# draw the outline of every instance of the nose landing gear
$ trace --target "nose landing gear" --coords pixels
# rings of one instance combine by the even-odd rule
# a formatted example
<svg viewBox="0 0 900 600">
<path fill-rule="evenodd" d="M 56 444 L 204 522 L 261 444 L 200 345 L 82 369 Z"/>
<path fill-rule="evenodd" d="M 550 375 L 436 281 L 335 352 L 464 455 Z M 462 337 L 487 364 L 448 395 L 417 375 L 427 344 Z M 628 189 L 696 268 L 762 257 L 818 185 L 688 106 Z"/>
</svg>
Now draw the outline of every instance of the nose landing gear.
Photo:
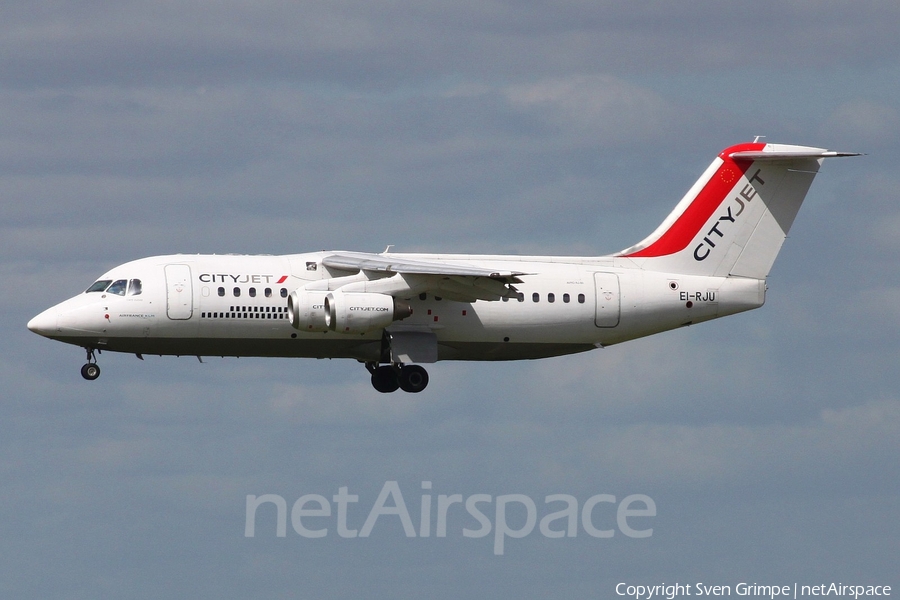
<svg viewBox="0 0 900 600">
<path fill-rule="evenodd" d="M 411 365 L 393 364 L 380 366 L 375 362 L 366 363 L 366 367 L 371 374 L 371 383 L 376 390 L 382 393 L 390 393 L 395 391 L 399 388 L 406 392 L 413 393 L 421 392 L 427 386 L 429 379 L 427 372 L 424 368 L 418 365 Z"/>
<path fill-rule="evenodd" d="M 81 369 L 81 374 L 84 379 L 91 381 L 96 380 L 100 375 L 100 368 L 96 361 L 95 353 L 93 348 L 86 348 L 87 358 L 87 364 L 83 365 Z"/>
</svg>

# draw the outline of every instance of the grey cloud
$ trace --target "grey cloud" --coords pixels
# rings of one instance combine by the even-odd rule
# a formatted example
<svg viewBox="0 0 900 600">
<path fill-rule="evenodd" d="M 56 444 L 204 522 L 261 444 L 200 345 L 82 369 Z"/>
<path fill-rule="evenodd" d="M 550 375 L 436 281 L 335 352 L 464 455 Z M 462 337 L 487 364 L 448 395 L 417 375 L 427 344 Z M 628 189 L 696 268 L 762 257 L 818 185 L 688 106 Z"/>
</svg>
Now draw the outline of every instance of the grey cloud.
<svg viewBox="0 0 900 600">
<path fill-rule="evenodd" d="M 880 103 L 860 99 L 842 104 L 835 109 L 822 126 L 823 134 L 842 140 L 842 143 L 853 144 L 873 150 L 891 142 L 895 139 L 900 131 L 900 114 L 895 107 Z"/>
<path fill-rule="evenodd" d="M 377 87 L 463 73 L 470 77 L 554 75 L 563 72 L 621 72 L 731 68 L 751 63 L 770 68 L 783 64 L 786 54 L 799 65 L 827 65 L 891 60 L 897 49 L 889 25 L 896 20 L 896 6 L 888 2 L 823 9 L 819 4 L 767 2 L 743 10 L 708 2 L 683 5 L 567 2 L 412 4 L 385 5 L 362 2 L 319 4 L 274 2 L 250 5 L 234 2 L 215 5 L 59 4 L 49 13 L 39 5 L 19 5 L 6 20 L 0 42 L 8 59 L 0 71 L 0 79 L 19 86 L 55 86 L 83 82 L 133 85 L 148 82 L 192 85 L 236 80 L 270 80 L 331 82 L 353 87 Z"/>
<path fill-rule="evenodd" d="M 135 227 L 154 227 L 174 213 L 185 216 L 202 239 L 204 228 L 214 227 L 219 239 L 200 244 L 210 252 L 246 249 L 246 223 L 268 218 L 280 230 L 300 219 L 326 223 L 337 232 L 358 223 L 379 223 L 380 237 L 362 242 L 367 246 L 401 242 L 394 230 L 416 224 L 426 232 L 436 215 L 458 225 L 439 230 L 464 233 L 486 229 L 496 216 L 507 222 L 507 227 L 486 239 L 482 252 L 508 248 L 534 252 L 537 246 L 522 245 L 523 237 L 549 242 L 556 231 L 571 231 L 572 223 L 559 208 L 580 209 L 589 220 L 620 203 L 597 178 L 598 163 L 637 159 L 655 124 L 671 118 L 668 128 L 688 130 L 685 119 L 649 90 L 608 77 L 575 78 L 524 85 L 483 87 L 475 93 L 437 92 L 396 99 L 381 95 L 332 99 L 325 94 L 286 89 L 263 89 L 252 98 L 248 89 L 177 90 L 164 95 L 150 88 L 135 90 L 83 89 L 57 103 L 55 93 L 10 93 L 4 99 L 17 124 L 5 131 L 2 163 L 12 201 L 2 209 L 9 223 L 29 224 L 33 231 L 18 230 L 5 241 L 15 247 L 14 237 L 37 235 L 55 225 L 78 223 L 96 230 L 97 249 L 109 247 Z M 593 254 L 613 251 L 634 241 L 626 238 L 614 243 L 571 246 L 563 252 Z M 580 219 L 578 239 L 590 239 L 589 221 Z M 322 229 L 303 224 L 298 234 Z M 240 227 L 228 224 L 238 217 L 245 217 Z M 282 251 L 298 251 L 304 248 L 286 245 Z M 653 224 L 647 220 L 639 231 L 649 230 Z M 178 231 L 161 234 L 177 240 Z M 368 208 L 348 211 L 355 204 Z"/>
</svg>

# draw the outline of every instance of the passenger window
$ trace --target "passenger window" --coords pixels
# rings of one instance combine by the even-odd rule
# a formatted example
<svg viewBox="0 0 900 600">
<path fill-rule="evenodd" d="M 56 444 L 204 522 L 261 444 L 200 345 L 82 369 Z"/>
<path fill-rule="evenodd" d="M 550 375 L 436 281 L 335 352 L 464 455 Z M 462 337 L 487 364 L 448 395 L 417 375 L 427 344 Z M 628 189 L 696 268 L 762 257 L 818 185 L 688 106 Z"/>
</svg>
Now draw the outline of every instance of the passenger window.
<svg viewBox="0 0 900 600">
<path fill-rule="evenodd" d="M 582 304 L 585 303 L 585 295 L 583 294 L 578 294 L 578 302 Z"/>
<path fill-rule="evenodd" d="M 226 292 L 224 287 L 219 287 L 217 291 L 219 297 L 224 297 Z"/>
<path fill-rule="evenodd" d="M 551 303 L 555 302 L 555 294 L 553 293 L 548 293 L 547 300 L 550 304 Z"/>
<path fill-rule="evenodd" d="M 107 289 L 107 293 L 121 296 L 125 296 L 127 285 L 127 280 L 117 280 Z"/>
<path fill-rule="evenodd" d="M 534 292 L 532 296 L 533 302 L 537 303 L 538 302 L 540 301 L 540 294 L 536 292 Z"/>
<path fill-rule="evenodd" d="M 254 287 L 250 287 L 252 288 L 249 288 L 249 296 L 252 297 L 256 297 L 256 290 Z"/>
<path fill-rule="evenodd" d="M 569 303 L 570 301 L 570 296 L 568 293 L 564 293 L 563 296 L 563 302 L 565 303 Z"/>
<path fill-rule="evenodd" d="M 241 293 L 241 289 L 239 287 L 235 287 L 233 290 L 233 293 L 234 297 L 240 297 Z"/>
<path fill-rule="evenodd" d="M 111 280 L 98 280 L 87 289 L 85 293 L 97 292 L 101 292 L 105 291 L 111 282 Z"/>
<path fill-rule="evenodd" d="M 280 294 L 282 298 L 286 298 L 288 296 L 288 292 L 286 288 L 281 288 L 280 293 Z"/>
<path fill-rule="evenodd" d="M 517 295 L 517 299 L 519 302 L 523 302 L 525 301 L 525 297 L 524 293 L 520 292 Z"/>
<path fill-rule="evenodd" d="M 140 295 L 142 292 L 142 285 L 141 280 L 137 279 L 132 279 L 129 284 L 128 295 L 131 296 Z"/>
<path fill-rule="evenodd" d="M 272 292 L 271 288 L 265 288 L 264 294 L 266 298 L 268 298 L 272 297 Z"/>
</svg>

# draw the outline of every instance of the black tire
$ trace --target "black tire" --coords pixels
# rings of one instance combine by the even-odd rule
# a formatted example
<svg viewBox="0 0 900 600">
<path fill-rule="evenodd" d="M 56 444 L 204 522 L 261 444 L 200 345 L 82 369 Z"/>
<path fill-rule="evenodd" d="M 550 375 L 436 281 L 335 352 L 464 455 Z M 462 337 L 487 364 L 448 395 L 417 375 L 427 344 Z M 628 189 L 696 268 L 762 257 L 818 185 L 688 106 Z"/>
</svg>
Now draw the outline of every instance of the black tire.
<svg viewBox="0 0 900 600">
<path fill-rule="evenodd" d="M 382 393 L 390 393 L 396 391 L 400 386 L 398 375 L 394 368 L 390 366 L 380 366 L 375 369 L 372 374 L 371 379 L 372 386 L 378 391 Z"/>
<path fill-rule="evenodd" d="M 429 381 L 429 377 L 426 370 L 422 367 L 418 365 L 407 365 L 402 368 L 399 379 L 399 385 L 405 392 L 414 393 L 418 393 L 425 389 Z"/>
<path fill-rule="evenodd" d="M 84 379 L 91 381 L 96 380 L 100 375 L 100 370 L 99 366 L 95 363 L 86 363 L 81 369 L 81 374 Z"/>
</svg>

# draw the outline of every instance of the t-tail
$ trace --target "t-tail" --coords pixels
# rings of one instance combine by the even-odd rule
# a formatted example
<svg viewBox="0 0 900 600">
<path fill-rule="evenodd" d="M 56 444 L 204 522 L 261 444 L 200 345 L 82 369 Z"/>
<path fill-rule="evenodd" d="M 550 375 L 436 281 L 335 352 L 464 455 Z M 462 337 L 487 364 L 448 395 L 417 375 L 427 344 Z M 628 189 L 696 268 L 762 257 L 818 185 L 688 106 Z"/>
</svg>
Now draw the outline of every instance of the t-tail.
<svg viewBox="0 0 900 600">
<path fill-rule="evenodd" d="M 857 156 L 853 153 L 835 152 L 813 147 L 758 143 L 739 144 L 722 151 L 660 226 L 648 238 L 616 255 L 632 259 L 644 269 L 689 275 L 728 276 L 766 279 L 824 157 Z"/>
</svg>

